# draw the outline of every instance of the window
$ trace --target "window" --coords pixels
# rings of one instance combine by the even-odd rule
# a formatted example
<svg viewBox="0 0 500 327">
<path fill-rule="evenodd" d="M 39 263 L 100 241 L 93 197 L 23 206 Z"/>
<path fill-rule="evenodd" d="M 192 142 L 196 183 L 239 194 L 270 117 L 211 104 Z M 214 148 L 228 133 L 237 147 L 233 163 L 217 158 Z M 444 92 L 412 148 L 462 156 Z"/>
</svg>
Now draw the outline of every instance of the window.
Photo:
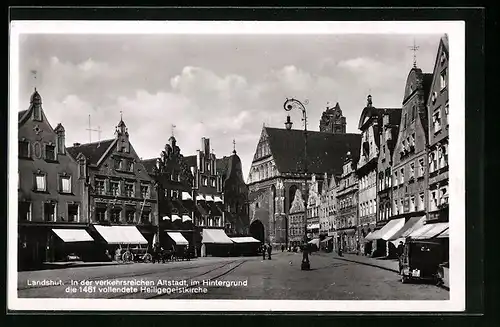
<svg viewBox="0 0 500 327">
<path fill-rule="evenodd" d="M 430 202 L 430 210 L 433 211 L 437 210 L 438 204 L 438 200 L 437 191 L 431 191 Z"/>
<path fill-rule="evenodd" d="M 81 160 L 78 162 L 79 166 L 78 165 L 79 173 L 79 177 L 81 178 L 85 178 L 86 174 L 84 173 L 86 173 L 85 168 L 85 161 L 83 160 Z"/>
<path fill-rule="evenodd" d="M 106 209 L 104 208 L 96 208 L 96 221 L 99 222 L 104 222 L 106 219 Z"/>
<path fill-rule="evenodd" d="M 434 133 L 436 133 L 440 131 L 441 129 L 441 121 L 440 108 L 438 108 L 438 109 L 433 115 L 433 123 Z"/>
<path fill-rule="evenodd" d="M 36 185 L 35 186 L 35 190 L 41 192 L 45 192 L 46 190 L 46 175 L 42 174 L 37 174 L 35 177 L 35 181 Z"/>
<path fill-rule="evenodd" d="M 399 213 L 399 208 L 397 200 L 394 200 L 394 210 L 397 216 Z"/>
<path fill-rule="evenodd" d="M 396 170 L 394 173 L 394 181 L 393 185 L 399 185 L 398 173 Z"/>
<path fill-rule="evenodd" d="M 419 161 L 419 172 L 418 177 L 423 177 L 425 173 L 425 167 L 424 158 L 420 158 Z"/>
<path fill-rule="evenodd" d="M 447 70 L 446 68 L 441 72 L 440 77 L 440 82 L 441 90 L 443 90 L 447 85 Z"/>
<path fill-rule="evenodd" d="M 105 182 L 102 180 L 95 180 L 95 188 L 96 194 L 101 195 L 105 194 Z"/>
<path fill-rule="evenodd" d="M 127 210 L 126 213 L 126 223 L 128 224 L 132 224 L 134 223 L 135 215 L 135 210 Z"/>
<path fill-rule="evenodd" d="M 448 166 L 448 158 L 447 149 L 448 145 L 446 144 L 440 147 L 439 156 L 439 167 L 442 168 Z"/>
<path fill-rule="evenodd" d="M 402 143 L 402 149 L 400 150 L 405 151 L 407 147 L 407 145 L 406 140 L 403 140 Z"/>
<path fill-rule="evenodd" d="M 211 178 L 211 186 L 214 187 L 216 186 L 216 179 L 215 178 Z"/>
<path fill-rule="evenodd" d="M 113 181 L 110 182 L 110 187 L 111 195 L 116 196 L 120 195 L 119 194 L 119 182 Z"/>
<path fill-rule="evenodd" d="M 47 222 L 55 222 L 56 220 L 56 205 L 53 203 L 44 203 L 44 221 Z"/>
<path fill-rule="evenodd" d="M 125 186 L 125 196 L 130 197 L 134 197 L 134 184 L 130 183 L 126 183 Z"/>
<path fill-rule="evenodd" d="M 405 113 L 403 119 L 403 128 L 404 130 L 407 126 L 407 113 Z"/>
<path fill-rule="evenodd" d="M 410 139 L 410 146 L 416 147 L 415 146 L 415 133 L 412 133 Z"/>
<path fill-rule="evenodd" d="M 382 148 L 383 149 L 383 153 L 385 156 L 386 152 L 386 145 L 384 144 Z"/>
<path fill-rule="evenodd" d="M 418 210 L 421 211 L 422 211 L 426 208 L 424 208 L 425 204 L 425 195 L 423 192 L 419 194 Z"/>
<path fill-rule="evenodd" d="M 410 199 L 409 211 L 412 212 L 414 212 L 416 208 L 415 197 L 416 196 L 411 196 Z"/>
<path fill-rule="evenodd" d="M 79 205 L 77 204 L 68 204 L 67 210 L 68 212 L 68 221 L 71 222 L 76 222 L 78 221 Z"/>
<path fill-rule="evenodd" d="M 410 179 L 414 177 L 415 173 L 415 165 L 412 161 L 412 163 L 410 163 L 410 172 L 409 177 Z"/>
<path fill-rule="evenodd" d="M 429 161 L 430 171 L 431 173 L 435 171 L 437 168 L 437 161 L 436 154 L 434 151 L 429 154 Z"/>
<path fill-rule="evenodd" d="M 444 112 L 446 117 L 449 115 L 449 103 L 446 103 Z"/>
<path fill-rule="evenodd" d="M 30 156 L 30 143 L 27 141 L 19 141 L 18 144 L 19 157 L 24 158 L 29 158 Z"/>
<path fill-rule="evenodd" d="M 141 214 L 141 222 L 142 224 L 146 224 L 150 222 L 150 211 L 143 211 Z"/>
<path fill-rule="evenodd" d="M 448 197 L 447 186 L 445 186 L 441 188 L 440 193 L 440 203 L 441 205 L 446 204 L 448 204 Z"/>
<path fill-rule="evenodd" d="M 110 221 L 113 223 L 119 223 L 120 221 L 120 211 L 118 210 L 112 210 L 111 213 Z"/>
<path fill-rule="evenodd" d="M 207 162 L 206 165 L 206 171 L 210 172 L 211 168 L 210 162 Z"/>
<path fill-rule="evenodd" d="M 207 186 L 208 182 L 208 180 L 206 176 L 203 176 L 202 179 L 202 184 L 203 186 Z"/>
<path fill-rule="evenodd" d="M 149 198 L 150 194 L 149 193 L 149 186 L 147 185 L 141 185 L 141 197 L 144 198 Z"/>
<path fill-rule="evenodd" d="M 31 221 L 31 203 L 29 202 L 23 201 L 19 201 L 18 204 L 18 217 L 20 221 Z"/>
<path fill-rule="evenodd" d="M 402 198 L 400 201 L 400 213 L 403 213 L 404 211 L 404 201 Z"/>
<path fill-rule="evenodd" d="M 126 163 L 126 171 L 131 172 L 133 172 L 134 164 L 132 161 L 133 160 L 127 160 Z"/>
<path fill-rule="evenodd" d="M 400 171 L 400 184 L 403 184 L 404 182 L 404 178 L 405 180 L 404 175 L 404 168 L 401 168 Z"/>
<path fill-rule="evenodd" d="M 411 121 L 414 121 L 416 117 L 416 112 L 417 110 L 416 105 L 414 105 L 412 106 L 411 115 Z"/>
<path fill-rule="evenodd" d="M 45 147 L 45 159 L 48 160 L 56 160 L 55 151 L 55 146 L 50 144 L 46 144 Z"/>
<path fill-rule="evenodd" d="M 57 140 L 57 153 L 60 154 L 65 154 L 65 139 L 63 135 L 58 135 Z"/>
<path fill-rule="evenodd" d="M 70 193 L 72 192 L 71 187 L 71 177 L 67 176 L 61 176 L 60 179 L 60 187 L 61 193 Z"/>
<path fill-rule="evenodd" d="M 115 160 L 114 158 L 114 169 L 118 169 L 117 170 L 121 169 L 121 160 L 120 158 L 116 158 Z"/>
</svg>

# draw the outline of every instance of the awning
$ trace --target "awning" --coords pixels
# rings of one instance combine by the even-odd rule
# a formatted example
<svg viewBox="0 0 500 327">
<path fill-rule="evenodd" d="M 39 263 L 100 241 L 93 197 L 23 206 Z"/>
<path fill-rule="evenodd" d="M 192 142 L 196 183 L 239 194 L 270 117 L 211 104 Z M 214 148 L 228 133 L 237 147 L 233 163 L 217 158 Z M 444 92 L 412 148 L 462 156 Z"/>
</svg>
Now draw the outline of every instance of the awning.
<svg viewBox="0 0 500 327">
<path fill-rule="evenodd" d="M 182 218 L 180 217 L 176 214 L 172 214 L 172 218 L 171 216 L 172 222 L 173 222 L 177 220 L 179 220 Z"/>
<path fill-rule="evenodd" d="M 449 228 L 448 228 L 440 234 L 435 237 L 437 238 L 449 238 Z"/>
<path fill-rule="evenodd" d="M 319 227 L 319 224 L 308 224 L 307 229 L 312 229 L 310 230 L 315 229 L 319 229 L 320 225 Z"/>
<path fill-rule="evenodd" d="M 203 201 L 206 199 L 202 196 L 204 195 L 199 194 L 196 196 L 196 200 L 199 201 Z"/>
<path fill-rule="evenodd" d="M 82 229 L 52 229 L 53 232 L 63 241 L 67 243 L 74 242 L 81 242 L 94 241 L 94 239 L 90 236 L 86 230 Z"/>
<path fill-rule="evenodd" d="M 233 238 L 229 238 L 235 243 L 260 243 L 262 242 L 252 237 L 231 237 Z"/>
<path fill-rule="evenodd" d="M 178 245 L 188 245 L 189 243 L 180 232 L 167 232 L 167 233 L 174 242 Z"/>
<path fill-rule="evenodd" d="M 213 197 L 210 195 L 206 195 L 205 197 L 205 201 L 214 201 Z"/>
<path fill-rule="evenodd" d="M 416 230 L 409 235 L 411 238 L 416 239 L 429 239 L 435 237 L 439 235 L 449 228 L 449 224 L 447 223 L 436 223 L 432 224 L 427 224 Z"/>
<path fill-rule="evenodd" d="M 93 225 L 97 231 L 105 240 L 109 244 L 148 244 L 147 240 L 144 237 L 140 232 L 135 226 L 111 226 Z"/>
<path fill-rule="evenodd" d="M 220 229 L 203 229 L 202 243 L 207 244 L 207 243 L 214 244 L 233 244 L 233 241 L 225 234 L 224 230 Z"/>
<path fill-rule="evenodd" d="M 170 220 L 170 217 L 168 216 L 164 216 L 163 215 L 162 220 Z"/>
<path fill-rule="evenodd" d="M 333 237 L 326 237 L 325 239 L 321 241 L 321 243 L 330 241 L 332 238 Z"/>
<path fill-rule="evenodd" d="M 192 199 L 191 195 L 187 192 L 182 192 L 182 200 L 192 200 Z"/>
<path fill-rule="evenodd" d="M 319 249 L 319 245 L 320 241 L 319 238 L 315 238 L 317 239 L 314 239 L 308 242 L 309 244 L 313 244 L 317 246 Z"/>
<path fill-rule="evenodd" d="M 425 221 L 425 216 L 420 216 L 422 217 L 413 217 L 408 220 L 400 230 L 387 239 L 391 241 L 400 239 L 404 238 L 408 235 L 413 231 L 419 228 L 424 225 Z"/>
<path fill-rule="evenodd" d="M 214 201 L 218 203 L 222 203 L 223 202 L 221 197 L 219 196 L 214 196 Z"/>
<path fill-rule="evenodd" d="M 182 222 L 190 221 L 193 219 L 187 215 L 182 215 Z"/>
<path fill-rule="evenodd" d="M 405 223 L 405 218 L 401 218 L 397 219 L 391 220 L 388 223 L 379 230 L 369 233 L 364 239 L 368 241 L 382 239 L 386 240 L 390 237 L 391 237 L 403 227 Z"/>
</svg>

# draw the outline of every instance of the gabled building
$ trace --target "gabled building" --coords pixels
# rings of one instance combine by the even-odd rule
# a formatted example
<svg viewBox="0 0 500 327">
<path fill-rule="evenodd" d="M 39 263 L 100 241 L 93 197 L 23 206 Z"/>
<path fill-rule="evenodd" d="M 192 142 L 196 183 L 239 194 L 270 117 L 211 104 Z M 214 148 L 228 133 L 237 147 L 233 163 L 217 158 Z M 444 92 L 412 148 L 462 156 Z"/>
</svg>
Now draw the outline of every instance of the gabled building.
<svg viewBox="0 0 500 327">
<path fill-rule="evenodd" d="M 202 217 L 198 210 L 196 210 L 193 199 L 194 195 L 193 190 L 193 186 L 194 178 L 183 156 L 174 136 L 171 136 L 161 153 L 159 158 L 147 159 L 141 161 L 148 173 L 155 181 L 158 201 L 158 213 L 159 233 L 157 241 L 164 249 L 170 249 L 175 246 L 183 246 L 188 245 L 192 248 L 197 249 L 196 245 L 200 243 L 199 236 L 195 231 L 195 222 L 200 221 Z M 195 251 L 195 255 L 200 252 Z"/>
<path fill-rule="evenodd" d="M 289 212 L 289 223 L 288 234 L 289 246 L 294 247 L 299 246 L 303 243 L 304 239 L 305 227 L 305 219 L 304 200 L 302 195 L 300 189 L 297 189 Z"/>
<path fill-rule="evenodd" d="M 108 250 L 111 254 L 122 245 L 141 246 L 152 246 L 154 236 L 157 232 L 158 220 L 156 191 L 151 178 L 130 141 L 128 130 L 123 120 L 121 118 L 115 129 L 115 138 L 86 144 L 75 143 L 66 150 L 77 160 L 79 169 L 79 176 L 87 180 L 90 188 L 89 193 L 88 205 L 89 214 L 88 221 L 93 226 L 91 230 L 98 244 L 102 245 L 102 253 Z M 132 226 L 139 230 L 127 228 L 127 226 Z"/>
<path fill-rule="evenodd" d="M 429 153 L 428 157 L 429 165 L 429 192 L 428 194 L 429 202 L 427 222 L 448 222 L 448 213 L 449 207 L 448 198 L 449 194 L 448 185 L 449 178 L 448 171 L 449 118 L 448 79 L 449 73 L 448 69 L 449 53 L 448 37 L 445 35 L 440 40 L 434 67 L 433 79 L 427 105 L 429 121 Z"/>
<path fill-rule="evenodd" d="M 308 192 L 307 211 L 306 217 L 307 221 L 308 238 L 312 239 L 315 238 L 319 238 L 320 234 L 320 219 L 321 197 L 321 192 L 322 184 L 320 185 L 317 179 L 314 173 L 309 184 Z M 329 180 L 323 180 L 323 182 L 327 184 Z"/>
<path fill-rule="evenodd" d="M 341 248 L 343 252 L 356 253 L 359 251 L 359 241 L 357 237 L 358 213 L 358 191 L 359 187 L 356 172 L 356 166 L 359 159 L 358 155 L 354 154 L 347 152 L 343 166 L 343 171 L 339 181 L 336 193 L 337 194 L 338 212 L 336 219 L 336 238 L 337 248 Z"/>
<path fill-rule="evenodd" d="M 86 180 L 79 170 L 76 160 L 65 147 L 65 129 L 60 123 L 54 129 L 48 120 L 42 107 L 42 99 L 39 93 L 35 90 L 31 96 L 29 109 L 18 112 L 18 237 L 19 241 L 18 254 L 18 269 L 26 269 L 36 267 L 46 262 L 65 260 L 68 250 L 77 251 L 80 256 L 84 254 L 70 244 L 64 244 L 64 235 L 75 233 L 83 236 L 82 242 L 87 242 L 92 240 L 84 230 L 88 222 L 86 190 Z"/>
<path fill-rule="evenodd" d="M 251 231 L 262 233 L 266 241 L 276 245 L 287 244 L 289 211 L 296 193 L 297 189 L 301 189 L 301 195 L 309 197 L 305 194 L 304 175 L 304 148 L 305 138 L 304 131 L 300 130 L 263 127 L 247 180 L 249 189 Z M 307 177 L 310 182 L 312 174 L 316 175 L 318 185 L 322 186 L 324 173 L 340 175 L 345 155 L 348 151 L 359 153 L 360 139 L 360 134 L 307 131 Z"/>
<path fill-rule="evenodd" d="M 335 217 L 337 213 L 337 184 L 335 176 L 333 174 L 329 179 L 328 174 L 325 173 L 323 180 L 328 182 L 323 184 L 323 188 L 321 193 L 320 216 L 320 236 L 327 236 L 322 242 L 327 242 L 327 246 L 330 251 L 336 248 L 334 239 L 336 227 Z"/>
<path fill-rule="evenodd" d="M 222 188 L 225 211 L 226 232 L 227 234 L 236 236 L 249 235 L 249 225 L 248 188 L 244 180 L 243 176 L 241 159 L 237 154 L 236 149 L 234 149 L 232 155 L 218 159 L 217 160 L 217 172 L 222 178 Z"/>
<path fill-rule="evenodd" d="M 393 191 L 392 164 L 393 156 L 399 132 L 399 125 L 401 121 L 401 109 L 383 109 L 380 113 L 382 123 L 379 131 L 380 147 L 380 151 L 377 162 L 377 172 L 378 176 L 377 183 L 377 220 L 375 228 L 370 228 L 366 231 L 369 233 L 384 227 L 392 216 L 393 206 Z M 386 249 L 385 240 L 379 239 L 372 239 L 371 248 L 364 252 L 372 255 L 380 252 L 385 253 Z"/>
<path fill-rule="evenodd" d="M 360 253 L 367 255 L 371 253 L 372 248 L 371 244 L 371 240 L 365 240 L 365 237 L 375 228 L 377 220 L 377 170 L 380 151 L 386 151 L 385 145 L 380 145 L 380 133 L 383 123 L 383 112 L 393 110 L 389 108 L 377 108 L 373 106 L 371 94 L 367 99 L 367 105 L 362 111 L 358 127 L 361 132 L 362 143 L 356 172 L 359 185 L 359 196 L 358 211 L 359 215 L 358 224 L 358 237 L 360 245 Z"/>
</svg>

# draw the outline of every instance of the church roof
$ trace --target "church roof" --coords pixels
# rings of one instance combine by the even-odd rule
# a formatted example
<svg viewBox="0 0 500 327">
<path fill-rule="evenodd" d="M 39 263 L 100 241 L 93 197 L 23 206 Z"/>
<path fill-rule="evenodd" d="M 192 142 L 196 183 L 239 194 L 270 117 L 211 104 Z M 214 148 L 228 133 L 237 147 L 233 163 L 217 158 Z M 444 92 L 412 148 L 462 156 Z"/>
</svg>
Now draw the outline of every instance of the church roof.
<svg viewBox="0 0 500 327">
<path fill-rule="evenodd" d="M 81 152 L 87 159 L 87 163 L 95 166 L 106 152 L 110 146 L 116 139 L 103 140 L 103 141 L 84 144 L 67 148 L 67 151 L 76 159 Z"/>
<path fill-rule="evenodd" d="M 308 131 L 307 146 L 307 165 L 309 173 L 324 174 L 322 173 L 335 174 L 341 174 L 345 156 L 348 151 L 354 154 L 359 153 L 361 142 L 361 135 L 352 133 L 340 134 L 336 134 L 313 131 Z M 268 137 L 270 149 L 276 164 L 277 168 L 280 173 L 299 173 L 303 172 L 304 164 L 304 132 L 301 130 L 290 130 L 265 127 Z"/>
</svg>

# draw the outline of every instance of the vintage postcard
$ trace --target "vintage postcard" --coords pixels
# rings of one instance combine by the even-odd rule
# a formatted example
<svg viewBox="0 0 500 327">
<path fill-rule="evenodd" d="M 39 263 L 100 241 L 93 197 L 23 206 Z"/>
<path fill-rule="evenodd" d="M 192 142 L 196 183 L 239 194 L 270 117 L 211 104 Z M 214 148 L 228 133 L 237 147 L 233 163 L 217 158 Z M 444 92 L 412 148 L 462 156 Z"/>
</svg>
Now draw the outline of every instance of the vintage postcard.
<svg viewBox="0 0 500 327">
<path fill-rule="evenodd" d="M 59 21 L 12 21 L 10 28 L 10 57 L 8 259 L 8 308 L 12 310 L 279 311 L 463 311 L 465 307 L 465 206 L 464 135 L 465 23 L 458 21 L 359 22 Z"/>
</svg>

